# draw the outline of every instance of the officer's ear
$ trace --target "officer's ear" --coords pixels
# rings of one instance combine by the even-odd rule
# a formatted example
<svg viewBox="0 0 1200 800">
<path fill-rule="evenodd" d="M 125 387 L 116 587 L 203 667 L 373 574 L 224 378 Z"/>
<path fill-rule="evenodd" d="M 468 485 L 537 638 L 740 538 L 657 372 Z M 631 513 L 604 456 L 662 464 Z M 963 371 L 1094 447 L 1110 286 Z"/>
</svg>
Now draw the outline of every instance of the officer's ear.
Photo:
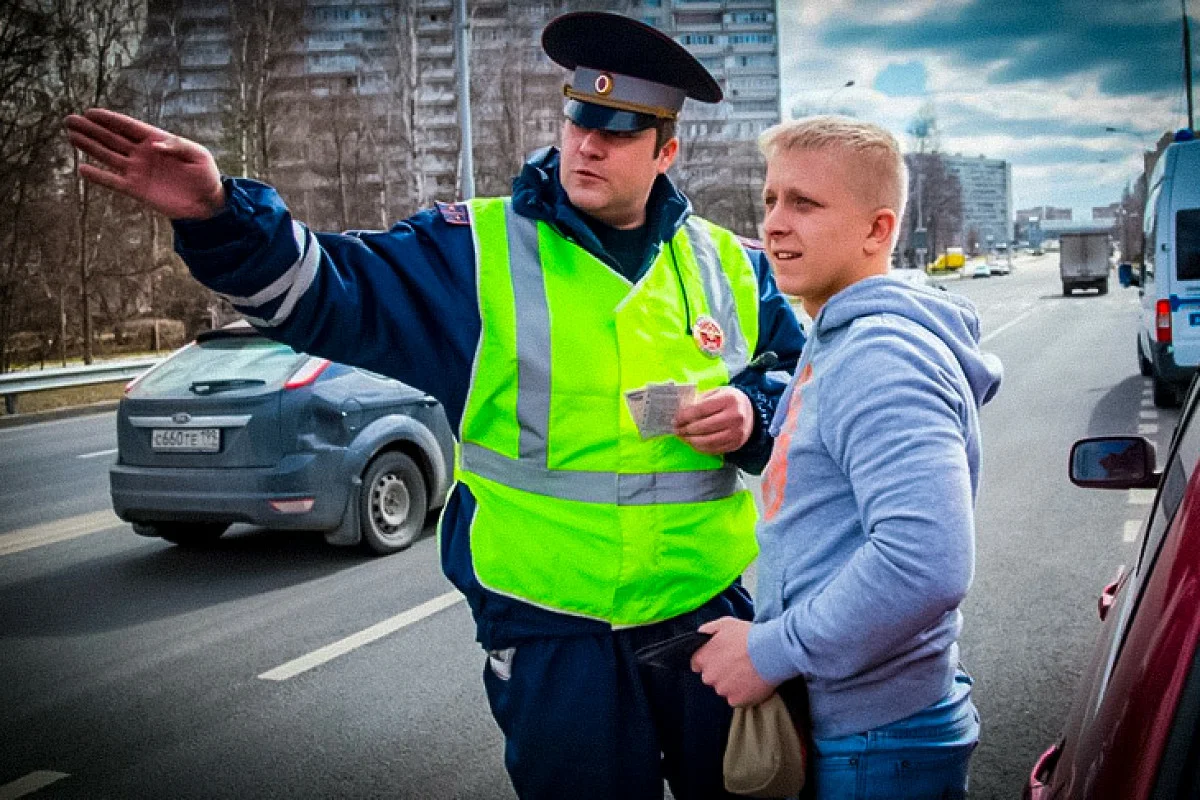
<svg viewBox="0 0 1200 800">
<path fill-rule="evenodd" d="M 674 161 L 678 154 L 679 146 L 679 139 L 676 137 L 672 137 L 661 146 L 656 159 L 658 173 L 662 174 L 666 173 Z"/>
</svg>

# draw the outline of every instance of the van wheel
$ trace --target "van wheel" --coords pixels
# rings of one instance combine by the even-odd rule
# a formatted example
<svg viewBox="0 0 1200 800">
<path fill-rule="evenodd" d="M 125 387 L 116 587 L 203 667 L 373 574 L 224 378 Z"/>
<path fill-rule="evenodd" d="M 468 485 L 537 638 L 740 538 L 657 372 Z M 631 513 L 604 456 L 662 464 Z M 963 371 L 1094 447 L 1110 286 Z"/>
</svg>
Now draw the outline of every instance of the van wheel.
<svg viewBox="0 0 1200 800">
<path fill-rule="evenodd" d="M 1173 408 L 1180 405 L 1177 392 L 1173 384 L 1156 377 L 1153 380 L 1153 401 L 1155 406 L 1159 408 Z"/>
<path fill-rule="evenodd" d="M 1144 377 L 1151 377 L 1153 373 L 1153 366 L 1151 362 L 1143 353 L 1139 338 L 1137 341 L 1137 354 L 1140 374 Z"/>
<path fill-rule="evenodd" d="M 1098 294 L 1103 295 L 1107 294 L 1108 290 L 1108 282 L 1107 280 L 1102 283 L 1098 285 Z"/>
<path fill-rule="evenodd" d="M 1072 290 L 1070 286 L 1066 284 L 1063 284 L 1063 288 L 1062 290 L 1063 296 L 1071 296 Z"/>
<path fill-rule="evenodd" d="M 427 514 L 428 498 L 425 479 L 418 465 L 408 456 L 399 452 L 390 451 L 381 454 L 372 461 L 364 475 L 360 500 L 360 525 L 363 543 L 368 550 L 379 555 L 386 555 L 408 548 L 422 532 Z"/>
</svg>

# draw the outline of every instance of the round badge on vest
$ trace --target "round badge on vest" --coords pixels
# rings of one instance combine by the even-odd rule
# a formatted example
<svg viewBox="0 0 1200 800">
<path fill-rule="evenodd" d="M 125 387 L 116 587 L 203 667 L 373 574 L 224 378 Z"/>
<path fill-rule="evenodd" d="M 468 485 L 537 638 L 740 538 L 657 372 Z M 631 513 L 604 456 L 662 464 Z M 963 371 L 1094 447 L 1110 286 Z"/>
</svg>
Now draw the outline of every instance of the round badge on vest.
<svg viewBox="0 0 1200 800">
<path fill-rule="evenodd" d="M 703 315 L 698 317 L 693 326 L 693 337 L 700 350 L 710 357 L 716 357 L 721 354 L 725 341 L 725 335 L 719 324 L 711 316 Z"/>
</svg>

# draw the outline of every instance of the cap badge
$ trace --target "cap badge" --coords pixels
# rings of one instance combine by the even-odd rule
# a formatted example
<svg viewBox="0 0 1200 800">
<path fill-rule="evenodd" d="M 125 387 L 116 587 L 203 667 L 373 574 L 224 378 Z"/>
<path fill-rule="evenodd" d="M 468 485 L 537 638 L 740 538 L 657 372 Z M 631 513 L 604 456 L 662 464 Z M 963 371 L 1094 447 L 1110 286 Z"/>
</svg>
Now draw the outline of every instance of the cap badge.
<svg viewBox="0 0 1200 800">
<path fill-rule="evenodd" d="M 722 352 L 725 340 L 725 335 L 719 324 L 710 316 L 704 315 L 697 318 L 693 326 L 693 337 L 699 349 L 707 355 L 714 357 L 718 356 Z"/>
<path fill-rule="evenodd" d="M 601 96 L 605 96 L 613 92 L 614 84 L 612 76 L 606 73 L 603 73 L 596 77 L 594 84 L 595 91 Z"/>
</svg>

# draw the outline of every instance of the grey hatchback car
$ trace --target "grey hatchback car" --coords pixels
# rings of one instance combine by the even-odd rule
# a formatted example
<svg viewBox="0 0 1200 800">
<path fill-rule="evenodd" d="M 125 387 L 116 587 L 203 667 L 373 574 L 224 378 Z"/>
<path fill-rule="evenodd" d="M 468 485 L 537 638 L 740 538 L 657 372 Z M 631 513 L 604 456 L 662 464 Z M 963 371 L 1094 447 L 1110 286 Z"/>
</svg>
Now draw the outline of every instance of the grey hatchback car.
<svg viewBox="0 0 1200 800">
<path fill-rule="evenodd" d="M 408 547 L 423 529 L 432 510 L 442 505 L 452 479 L 454 437 L 438 401 L 403 383 L 363 370 L 300 353 L 267 338 L 243 322 L 204 333 L 128 385 L 118 411 L 118 457 L 110 472 L 111 497 L 116 514 L 142 535 L 159 537 L 180 545 L 199 545 L 217 540 L 232 523 L 248 523 L 273 529 L 320 530 L 331 544 L 360 544 L 375 554 L 388 554 Z"/>
</svg>

